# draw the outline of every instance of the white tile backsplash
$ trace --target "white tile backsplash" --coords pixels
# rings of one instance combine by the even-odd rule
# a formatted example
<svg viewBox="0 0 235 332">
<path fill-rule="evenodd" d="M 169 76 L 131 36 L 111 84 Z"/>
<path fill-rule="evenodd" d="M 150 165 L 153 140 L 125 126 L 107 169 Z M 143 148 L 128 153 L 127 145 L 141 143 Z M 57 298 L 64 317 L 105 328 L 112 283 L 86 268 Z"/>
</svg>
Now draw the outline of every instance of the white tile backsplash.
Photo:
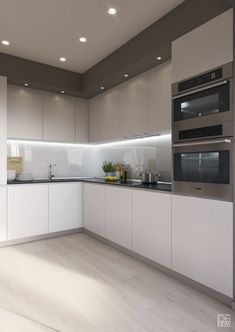
<svg viewBox="0 0 235 332">
<path fill-rule="evenodd" d="M 115 145 L 87 146 L 58 145 L 39 143 L 22 142 L 12 141 L 8 143 L 8 156 L 23 156 L 24 171 L 31 171 L 33 178 L 44 178 L 48 176 L 48 168 L 49 164 L 56 164 L 54 171 L 55 175 L 59 177 L 68 176 L 80 176 L 95 177 L 104 176 L 102 169 L 102 164 L 104 160 L 111 160 L 115 162 L 121 162 L 130 165 L 129 177 L 133 178 L 137 177 L 135 170 L 136 165 L 143 165 L 144 169 L 148 169 L 156 171 L 160 173 L 163 180 L 170 180 L 171 176 L 171 139 L 169 135 L 167 136 L 158 137 L 150 141 L 144 140 L 128 143 L 124 143 Z"/>
</svg>

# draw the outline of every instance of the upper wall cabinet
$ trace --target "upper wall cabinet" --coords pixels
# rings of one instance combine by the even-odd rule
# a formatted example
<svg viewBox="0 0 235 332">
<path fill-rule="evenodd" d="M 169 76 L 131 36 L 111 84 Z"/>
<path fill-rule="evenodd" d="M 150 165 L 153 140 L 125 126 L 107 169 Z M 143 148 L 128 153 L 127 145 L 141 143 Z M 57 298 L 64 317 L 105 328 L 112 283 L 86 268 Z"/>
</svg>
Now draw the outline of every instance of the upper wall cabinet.
<svg viewBox="0 0 235 332">
<path fill-rule="evenodd" d="M 172 44 L 172 66 L 173 82 L 176 82 L 200 73 L 229 62 L 233 61 L 233 9 L 231 9 L 218 16 L 176 40 Z"/>
<path fill-rule="evenodd" d="M 43 139 L 47 141 L 75 143 L 75 120 L 76 119 L 75 112 L 75 98 L 67 96 L 62 96 L 54 94 L 49 93 L 44 95 L 43 108 Z"/>
<path fill-rule="evenodd" d="M 148 131 L 148 109 L 147 111 L 148 103 L 148 73 L 143 74 L 138 76 L 121 85 L 120 86 L 120 135 L 122 138 L 126 138 L 145 135 Z"/>
<path fill-rule="evenodd" d="M 148 72 L 148 134 L 159 133 L 160 131 L 169 130 L 171 127 L 171 66 L 171 62 L 167 62 L 154 68 Z"/>
<path fill-rule="evenodd" d="M 96 97 L 89 100 L 89 142 L 97 142 L 101 141 L 114 140 L 119 138 L 119 88 L 114 88 Z"/>
<path fill-rule="evenodd" d="M 35 90 L 12 85 L 8 85 L 7 102 L 7 134 L 8 138 L 21 139 L 42 140 L 42 92 Z"/>
<path fill-rule="evenodd" d="M 76 101 L 76 143 L 87 143 L 88 141 L 88 110 L 88 101 L 80 98 L 77 98 Z"/>
</svg>

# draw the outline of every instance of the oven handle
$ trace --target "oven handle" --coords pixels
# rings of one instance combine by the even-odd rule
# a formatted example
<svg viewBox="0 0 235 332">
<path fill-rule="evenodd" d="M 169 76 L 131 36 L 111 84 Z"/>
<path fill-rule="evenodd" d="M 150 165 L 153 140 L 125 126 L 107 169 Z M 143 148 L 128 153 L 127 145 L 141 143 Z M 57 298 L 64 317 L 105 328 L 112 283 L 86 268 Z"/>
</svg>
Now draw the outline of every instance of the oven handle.
<svg viewBox="0 0 235 332">
<path fill-rule="evenodd" d="M 228 83 L 226 82 L 230 80 L 228 79 L 212 84 L 207 84 L 207 85 L 200 88 L 194 89 L 193 88 L 186 92 L 181 94 L 178 94 L 172 97 L 173 100 L 178 98 L 193 94 L 194 93 L 202 91 L 218 86 Z"/>
<path fill-rule="evenodd" d="M 191 146 L 195 146 L 211 144 L 215 144 L 226 143 L 230 144 L 232 142 L 231 139 L 219 139 L 217 140 L 211 140 L 196 142 L 179 143 L 173 144 L 172 147 L 178 147 Z"/>
</svg>

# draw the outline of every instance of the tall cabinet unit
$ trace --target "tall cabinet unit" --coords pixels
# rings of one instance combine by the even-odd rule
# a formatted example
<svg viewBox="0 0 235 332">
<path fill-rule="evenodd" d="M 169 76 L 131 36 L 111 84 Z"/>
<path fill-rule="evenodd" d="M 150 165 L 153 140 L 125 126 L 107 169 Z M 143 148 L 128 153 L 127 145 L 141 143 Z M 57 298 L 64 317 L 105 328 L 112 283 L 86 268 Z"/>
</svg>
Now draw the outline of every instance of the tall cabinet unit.
<svg viewBox="0 0 235 332">
<path fill-rule="evenodd" d="M 221 65 L 233 61 L 233 9 L 229 9 L 229 10 L 202 25 L 186 34 L 172 43 L 172 77 L 173 83 L 179 81 L 183 80 L 194 75 L 204 72 Z"/>
</svg>

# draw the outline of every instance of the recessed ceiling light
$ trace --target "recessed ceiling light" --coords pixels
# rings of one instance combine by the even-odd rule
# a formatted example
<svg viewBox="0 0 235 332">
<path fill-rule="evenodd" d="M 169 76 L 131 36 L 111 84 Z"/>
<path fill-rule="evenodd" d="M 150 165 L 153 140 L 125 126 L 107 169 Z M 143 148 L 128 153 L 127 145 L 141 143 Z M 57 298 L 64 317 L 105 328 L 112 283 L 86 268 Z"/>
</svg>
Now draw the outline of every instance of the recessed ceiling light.
<svg viewBox="0 0 235 332">
<path fill-rule="evenodd" d="M 163 57 L 159 56 L 158 55 L 157 60 L 161 61 L 159 60 L 162 60 L 162 58 Z"/>
<path fill-rule="evenodd" d="M 61 93 L 64 94 L 66 92 L 63 90 L 61 90 Z"/>
<path fill-rule="evenodd" d="M 114 8 L 109 8 L 108 10 L 108 14 L 113 15 L 115 15 L 117 12 L 118 11 Z"/>
<path fill-rule="evenodd" d="M 24 83 L 25 86 L 27 87 L 29 84 L 28 83 Z"/>
<path fill-rule="evenodd" d="M 128 77 L 129 75 L 128 74 L 124 74 L 124 77 Z"/>
<path fill-rule="evenodd" d="M 103 90 L 104 90 L 104 86 L 101 86 L 100 89 Z"/>
<path fill-rule="evenodd" d="M 9 46 L 10 44 L 10 42 L 6 40 L 1 41 L 2 44 L 6 46 Z"/>
<path fill-rule="evenodd" d="M 60 57 L 60 59 L 58 59 L 62 62 L 65 62 L 66 60 L 66 58 L 64 57 Z"/>
<path fill-rule="evenodd" d="M 80 37 L 79 40 L 80 42 L 85 43 L 87 40 L 87 38 L 85 37 Z"/>
</svg>

